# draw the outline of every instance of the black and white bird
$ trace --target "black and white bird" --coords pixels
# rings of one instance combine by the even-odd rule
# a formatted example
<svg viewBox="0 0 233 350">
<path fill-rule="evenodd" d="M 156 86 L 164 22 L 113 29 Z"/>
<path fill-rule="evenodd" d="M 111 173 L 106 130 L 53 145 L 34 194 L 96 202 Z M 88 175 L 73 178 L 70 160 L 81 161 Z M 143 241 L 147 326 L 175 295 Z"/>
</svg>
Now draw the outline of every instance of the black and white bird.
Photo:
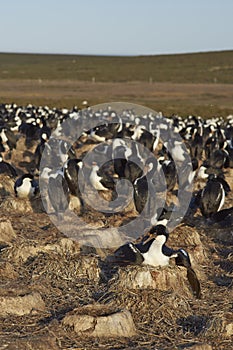
<svg viewBox="0 0 233 350">
<path fill-rule="evenodd" d="M 169 140 L 164 142 L 164 145 L 169 153 L 170 153 L 171 158 L 175 161 L 173 162 L 181 162 L 185 161 L 187 155 L 187 151 L 186 147 L 184 143 L 175 139 L 172 136 Z"/>
<path fill-rule="evenodd" d="M 67 182 L 69 189 L 70 193 L 75 196 L 80 196 L 79 181 L 78 175 L 80 170 L 81 168 L 82 170 L 82 160 L 80 159 L 68 159 L 63 168 L 64 172 L 64 176 Z"/>
<path fill-rule="evenodd" d="M 21 198 L 31 198 L 35 196 L 39 191 L 39 186 L 37 181 L 35 180 L 33 175 L 31 174 L 25 174 L 23 175 L 17 179 L 14 185 L 14 190 L 16 197 Z"/>
<path fill-rule="evenodd" d="M 93 162 L 92 165 L 92 169 L 90 175 L 89 180 L 92 186 L 98 191 L 103 191 L 114 190 L 115 186 L 115 182 L 113 178 L 106 172 L 104 171 L 102 167 L 100 168 L 98 164 L 95 162 Z"/>
<path fill-rule="evenodd" d="M 201 297 L 201 293 L 200 284 L 195 272 L 192 268 L 190 258 L 188 253 L 182 248 L 177 250 L 170 248 L 166 245 L 169 235 L 168 231 L 164 225 L 156 225 L 151 228 L 147 234 L 143 236 L 139 243 L 134 243 L 130 242 L 123 245 L 117 249 L 114 253 L 113 257 L 110 261 L 122 266 L 130 264 L 143 265 L 148 265 L 156 267 L 161 266 L 168 266 L 171 258 L 175 258 L 176 265 L 186 267 L 187 271 L 187 277 L 193 292 L 196 297 L 199 298 Z"/>
<path fill-rule="evenodd" d="M 158 143 L 159 133 L 157 129 L 156 131 L 158 132 L 154 135 L 149 131 L 146 129 L 144 125 L 142 125 L 140 124 L 135 126 L 133 136 L 132 134 L 131 139 L 136 141 L 140 143 L 145 147 L 149 149 L 150 151 L 154 151 L 156 148 Z"/>
<path fill-rule="evenodd" d="M 16 148 L 16 145 L 18 140 L 18 136 L 13 133 L 8 127 L 3 127 L 5 128 L 1 128 L 0 133 L 0 142 L 3 148 L 3 152 L 4 151 L 12 150 L 14 148 Z"/>
<path fill-rule="evenodd" d="M 196 158 L 200 160 L 202 159 L 203 149 L 204 149 L 203 140 L 203 127 L 201 123 L 197 121 L 197 125 L 194 129 L 194 130 L 191 142 L 190 143 L 190 151 L 192 158 Z"/>
<path fill-rule="evenodd" d="M 211 167 L 219 169 L 226 168 L 229 166 L 229 156 L 228 152 L 224 149 L 217 149 L 219 150 L 215 150 L 213 153 L 212 152 L 208 161 L 208 165 Z"/>
<path fill-rule="evenodd" d="M 62 219 L 65 212 L 69 205 L 69 188 L 66 180 L 65 180 L 63 172 L 59 170 L 55 172 L 51 174 L 50 173 L 48 184 L 48 195 L 51 206 L 52 206 L 59 221 Z"/>
<path fill-rule="evenodd" d="M 174 188 L 177 182 L 177 172 L 175 162 L 172 160 L 166 160 L 161 162 L 160 161 L 161 166 L 159 170 L 164 176 L 165 177 L 166 185 L 166 190 L 169 192 L 171 192 Z M 161 190 L 163 189 L 161 186 Z"/>
<path fill-rule="evenodd" d="M 200 197 L 200 209 L 203 216 L 207 218 L 211 217 L 214 214 L 221 210 L 222 206 L 224 205 L 225 197 L 231 189 L 230 188 L 228 184 L 224 179 L 213 174 L 209 175 L 208 180 L 206 185 L 201 192 Z"/>
<path fill-rule="evenodd" d="M 211 174 L 215 174 L 215 175 L 223 178 L 224 176 L 224 174 L 223 169 L 210 166 L 209 163 L 209 161 L 204 161 L 197 172 L 197 179 L 201 181 L 206 181 Z"/>
<path fill-rule="evenodd" d="M 132 183 L 139 177 L 143 175 L 143 170 L 144 162 L 140 152 L 139 144 L 133 142 L 131 146 L 131 153 L 128 157 L 127 155 L 127 161 L 125 165 L 124 176 L 124 177 Z"/>
<path fill-rule="evenodd" d="M 58 146 L 58 150 L 59 156 L 61 160 L 62 164 L 64 164 L 69 158 L 71 159 L 76 157 L 75 151 L 72 145 L 68 142 L 63 140 L 59 140 Z"/>
<path fill-rule="evenodd" d="M 228 153 L 229 167 L 232 168 L 233 168 L 233 136 L 227 141 L 227 145 L 226 150 Z M 233 127 L 232 128 L 233 130 Z"/>
<path fill-rule="evenodd" d="M 190 190 L 198 168 L 198 162 L 197 158 L 191 158 L 193 159 L 188 159 L 184 162 L 179 170 L 178 175 L 178 181 L 179 189 L 188 190 Z"/>
<path fill-rule="evenodd" d="M 115 174 L 120 178 L 124 178 L 125 176 L 125 168 L 127 161 L 127 157 L 131 154 L 131 150 L 129 149 L 128 148 L 126 143 L 124 140 L 120 139 L 116 138 L 118 139 L 114 139 L 112 145 L 112 152 L 113 166 Z"/>
<path fill-rule="evenodd" d="M 157 169 L 157 159 L 154 157 L 150 157 L 146 160 L 144 170 L 145 168 L 145 173 L 140 177 L 135 180 L 133 184 L 134 192 L 134 201 L 135 207 L 138 213 L 141 213 L 145 208 L 146 214 L 149 218 L 155 214 L 156 208 L 155 204 L 156 198 L 156 192 L 155 183 L 153 183 L 153 178 L 155 173 Z"/>
<path fill-rule="evenodd" d="M 41 140 L 39 144 L 38 144 L 34 153 L 34 160 L 36 169 L 38 169 L 39 171 L 40 165 L 42 154 L 47 161 L 51 155 L 51 148 L 48 142 L 46 141 L 49 141 L 45 138 L 41 137 Z M 44 155 L 43 153 L 44 151 Z M 42 135 L 43 137 L 43 134 Z"/>
<path fill-rule="evenodd" d="M 118 131 L 122 128 L 121 123 L 104 123 L 104 124 L 96 126 L 89 131 L 88 133 L 88 137 L 96 142 L 104 142 L 109 139 L 112 139 L 117 136 Z"/>
</svg>

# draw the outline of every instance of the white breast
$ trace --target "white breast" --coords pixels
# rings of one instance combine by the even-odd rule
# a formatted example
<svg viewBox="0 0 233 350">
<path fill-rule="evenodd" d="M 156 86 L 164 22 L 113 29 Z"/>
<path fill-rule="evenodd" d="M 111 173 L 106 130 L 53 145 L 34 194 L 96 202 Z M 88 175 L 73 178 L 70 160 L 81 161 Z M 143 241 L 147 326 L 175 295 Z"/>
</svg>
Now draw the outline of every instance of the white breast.
<svg viewBox="0 0 233 350">
<path fill-rule="evenodd" d="M 198 172 L 197 178 L 198 177 L 200 179 L 204 179 L 208 178 L 208 174 L 205 173 L 206 168 L 203 166 L 201 166 Z"/>
<path fill-rule="evenodd" d="M 4 129 L 3 129 L 0 134 L 2 141 L 2 143 L 6 143 L 8 140 L 5 133 Z"/>
<path fill-rule="evenodd" d="M 31 180 L 27 178 L 25 179 L 24 179 L 22 184 L 21 186 L 17 188 L 17 194 L 19 198 L 21 198 L 32 197 L 34 194 L 34 190 L 31 185 Z"/>
<path fill-rule="evenodd" d="M 91 131 L 90 135 L 90 139 L 91 138 L 96 141 L 99 142 L 104 142 L 105 141 L 105 137 L 104 136 L 100 136 L 96 134 L 95 135 L 95 131 Z"/>
<path fill-rule="evenodd" d="M 100 183 L 101 177 L 97 175 L 97 170 L 98 172 L 99 168 L 98 166 L 94 166 L 90 176 L 90 181 L 92 185 L 96 190 L 104 191 L 108 190 Z"/>
<path fill-rule="evenodd" d="M 164 236 L 158 236 L 153 242 L 148 253 L 143 253 L 144 260 L 143 263 L 144 265 L 159 266 L 165 266 L 169 265 L 169 257 L 164 255 L 162 252 L 162 246 L 165 242 L 166 241 L 166 237 Z"/>
</svg>

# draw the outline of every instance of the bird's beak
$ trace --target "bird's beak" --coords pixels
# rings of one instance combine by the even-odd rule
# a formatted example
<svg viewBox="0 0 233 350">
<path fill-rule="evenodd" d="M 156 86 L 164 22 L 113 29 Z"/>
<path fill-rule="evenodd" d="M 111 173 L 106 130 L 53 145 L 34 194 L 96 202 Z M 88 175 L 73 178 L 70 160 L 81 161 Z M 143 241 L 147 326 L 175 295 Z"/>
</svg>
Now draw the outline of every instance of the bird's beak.
<svg viewBox="0 0 233 350">
<path fill-rule="evenodd" d="M 142 244 L 144 245 L 149 242 L 153 239 L 155 239 L 157 236 L 157 234 L 153 233 L 149 233 L 148 237 L 144 240 Z"/>
</svg>

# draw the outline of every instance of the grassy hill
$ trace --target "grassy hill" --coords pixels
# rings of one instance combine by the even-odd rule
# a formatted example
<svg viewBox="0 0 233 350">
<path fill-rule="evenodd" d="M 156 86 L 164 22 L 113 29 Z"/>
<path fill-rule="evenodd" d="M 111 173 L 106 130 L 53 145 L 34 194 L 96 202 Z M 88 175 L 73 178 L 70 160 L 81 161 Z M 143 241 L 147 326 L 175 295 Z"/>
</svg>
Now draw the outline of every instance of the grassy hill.
<svg viewBox="0 0 233 350">
<path fill-rule="evenodd" d="M 82 101 L 87 99 L 91 105 L 113 101 L 126 101 L 146 106 L 169 115 L 175 113 L 182 115 L 193 114 L 198 114 L 204 117 L 216 115 L 226 116 L 233 113 L 233 50 L 215 52 L 184 54 L 149 56 L 121 57 L 72 55 L 26 54 L 0 53 L 0 102 L 14 102 L 24 105 L 28 103 L 70 108 L 74 105 L 80 105 Z"/>
<path fill-rule="evenodd" d="M 94 78 L 96 82 L 118 82 L 141 81 L 166 82 L 183 83 L 220 83 L 229 84 L 233 83 L 233 50 L 231 51 L 225 51 L 200 53 L 165 55 L 124 57 L 69 55 L 33 54 L 22 54 L 0 53 L 0 79 L 25 79 L 67 80 L 90 81 Z"/>
</svg>

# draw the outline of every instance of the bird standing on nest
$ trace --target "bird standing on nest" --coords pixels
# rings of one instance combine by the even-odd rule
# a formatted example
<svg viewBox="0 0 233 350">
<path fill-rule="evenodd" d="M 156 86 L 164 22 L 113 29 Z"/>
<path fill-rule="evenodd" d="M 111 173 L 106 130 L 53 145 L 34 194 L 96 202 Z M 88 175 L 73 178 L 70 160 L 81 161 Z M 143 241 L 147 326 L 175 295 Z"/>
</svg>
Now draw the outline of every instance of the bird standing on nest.
<svg viewBox="0 0 233 350">
<path fill-rule="evenodd" d="M 39 186 L 37 181 L 35 180 L 33 175 L 31 174 L 25 174 L 23 175 L 17 179 L 14 185 L 14 189 L 16 197 L 21 198 L 31 198 L 36 195 L 39 191 Z"/>
<path fill-rule="evenodd" d="M 138 243 L 134 243 L 130 242 L 123 245 L 118 248 L 114 253 L 112 260 L 112 262 L 116 263 L 123 266 L 129 264 L 144 265 L 148 265 L 156 267 L 161 266 L 168 266 L 171 258 L 175 258 L 176 265 L 186 267 L 187 271 L 187 277 L 191 287 L 194 295 L 198 298 L 201 298 L 201 293 L 200 284 L 195 272 L 192 267 L 189 255 L 185 250 L 181 248 L 177 250 L 170 248 L 166 245 L 167 239 L 168 241 L 169 234 L 165 226 L 158 224 L 160 225 L 153 226 L 146 235 L 145 234 Z"/>
</svg>

